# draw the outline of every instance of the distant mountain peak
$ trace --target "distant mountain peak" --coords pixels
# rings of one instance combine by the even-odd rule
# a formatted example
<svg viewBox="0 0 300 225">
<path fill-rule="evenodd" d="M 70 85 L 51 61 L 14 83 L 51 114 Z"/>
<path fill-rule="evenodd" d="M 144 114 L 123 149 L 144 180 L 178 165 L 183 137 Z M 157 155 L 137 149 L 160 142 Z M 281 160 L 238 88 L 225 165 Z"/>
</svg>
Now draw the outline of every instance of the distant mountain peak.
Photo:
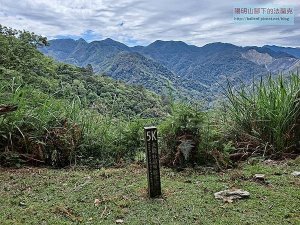
<svg viewBox="0 0 300 225">
<path fill-rule="evenodd" d="M 174 40 L 168 41 L 157 40 L 147 46 L 145 48 L 146 51 L 160 51 L 176 54 L 180 54 L 186 52 L 196 51 L 198 50 L 196 46 L 189 45 L 182 41 L 172 41 Z M 140 48 L 136 48 L 137 50 Z"/>
<path fill-rule="evenodd" d="M 84 40 L 86 39 L 80 38 L 76 41 L 80 43 L 88 43 Z"/>
<path fill-rule="evenodd" d="M 147 46 L 155 46 L 170 45 L 175 45 L 188 46 L 185 42 L 181 41 L 175 41 L 173 40 L 169 41 L 157 40 L 152 43 Z"/>
<path fill-rule="evenodd" d="M 286 53 L 293 56 L 297 58 L 300 58 L 300 48 L 286 47 L 279 46 L 273 45 L 264 45 L 263 48 L 268 48 L 272 50 L 272 51 L 279 52 L 279 53 L 282 52 Z"/>
<path fill-rule="evenodd" d="M 101 41 L 102 43 L 113 44 L 120 44 L 125 45 L 123 43 L 116 41 L 110 38 L 107 38 Z"/>
<path fill-rule="evenodd" d="M 230 43 L 216 42 L 212 43 L 210 43 L 203 46 L 202 49 L 205 51 L 213 52 L 228 51 L 234 51 L 234 50 L 238 51 L 243 47 L 240 47 Z"/>
<path fill-rule="evenodd" d="M 110 38 L 107 38 L 101 41 L 110 42 L 118 42 Z"/>
<path fill-rule="evenodd" d="M 125 49 L 130 48 L 128 46 L 120 42 L 114 40 L 110 38 L 106 38 L 106 39 L 99 41 L 96 42 L 99 43 L 109 46 L 113 46 L 118 47 L 122 49 Z"/>
<path fill-rule="evenodd" d="M 235 47 L 239 47 L 230 43 L 218 42 L 212 42 L 214 43 L 210 43 L 203 46 L 203 47 L 208 46 L 220 46 Z"/>
</svg>

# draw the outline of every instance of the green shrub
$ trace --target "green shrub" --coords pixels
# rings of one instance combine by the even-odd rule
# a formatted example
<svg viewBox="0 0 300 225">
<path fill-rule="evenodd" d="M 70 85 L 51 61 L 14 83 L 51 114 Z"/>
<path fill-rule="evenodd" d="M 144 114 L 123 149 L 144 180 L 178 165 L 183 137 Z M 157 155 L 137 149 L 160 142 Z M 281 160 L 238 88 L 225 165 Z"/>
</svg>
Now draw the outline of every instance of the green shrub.
<svg viewBox="0 0 300 225">
<path fill-rule="evenodd" d="M 229 159 L 229 154 L 235 150 L 232 145 L 231 139 L 226 138 L 227 126 L 221 112 L 217 109 L 207 111 L 203 114 L 205 115 L 203 125 L 202 124 L 201 137 L 200 142 L 198 148 L 198 163 L 202 165 L 212 165 L 216 164 L 219 170 L 231 166 L 231 163 Z"/>
<path fill-rule="evenodd" d="M 164 120 L 159 126 L 159 133 L 161 137 L 161 149 L 162 160 L 163 164 L 171 166 L 182 165 L 188 162 L 193 163 L 197 161 L 197 150 L 199 142 L 201 138 L 200 136 L 204 120 L 204 113 L 197 108 L 186 104 L 173 104 L 171 115 Z"/>
</svg>

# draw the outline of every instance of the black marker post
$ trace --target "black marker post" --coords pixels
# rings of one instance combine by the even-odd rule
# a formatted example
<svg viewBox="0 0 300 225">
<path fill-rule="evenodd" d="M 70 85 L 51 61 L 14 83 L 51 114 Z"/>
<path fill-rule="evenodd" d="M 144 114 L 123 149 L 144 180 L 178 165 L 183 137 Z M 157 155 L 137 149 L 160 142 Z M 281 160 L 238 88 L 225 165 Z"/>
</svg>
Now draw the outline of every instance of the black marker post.
<svg viewBox="0 0 300 225">
<path fill-rule="evenodd" d="M 148 187 L 149 197 L 152 198 L 159 197 L 161 194 L 161 190 L 160 171 L 159 162 L 158 147 L 157 132 L 157 128 L 155 127 L 144 127 L 145 141 L 146 147 L 147 169 Z"/>
</svg>

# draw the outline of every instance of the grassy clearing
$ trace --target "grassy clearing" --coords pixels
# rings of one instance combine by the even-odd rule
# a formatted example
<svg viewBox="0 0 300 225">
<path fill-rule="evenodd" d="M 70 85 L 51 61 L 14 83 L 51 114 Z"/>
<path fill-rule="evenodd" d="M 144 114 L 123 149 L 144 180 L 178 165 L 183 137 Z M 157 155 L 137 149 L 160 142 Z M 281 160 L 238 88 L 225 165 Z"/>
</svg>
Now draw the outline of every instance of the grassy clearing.
<svg viewBox="0 0 300 225">
<path fill-rule="evenodd" d="M 147 196 L 146 168 L 136 165 L 131 165 L 125 168 L 115 169 L 83 170 L 56 170 L 44 168 L 0 169 L 0 220 L 1 224 L 75 224 L 79 223 L 88 224 L 114 224 L 117 219 L 123 219 L 125 224 L 282 224 L 300 224 L 300 197 L 299 193 L 300 179 L 291 175 L 292 171 L 300 169 L 300 159 L 293 161 L 285 162 L 275 165 L 267 165 L 260 162 L 245 165 L 241 168 L 230 170 L 225 173 L 217 173 L 206 169 L 188 170 L 181 172 L 175 172 L 170 169 L 162 169 L 162 186 L 164 195 L 163 199 L 149 200 Z M 214 199 L 213 193 L 232 187 L 236 187 L 249 191 L 251 195 L 250 199 L 241 200 L 230 204 Z M 265 173 L 270 185 L 259 184 L 250 179 L 255 173 Z M 99 206 L 94 205 L 95 199 L 99 199 Z"/>
</svg>

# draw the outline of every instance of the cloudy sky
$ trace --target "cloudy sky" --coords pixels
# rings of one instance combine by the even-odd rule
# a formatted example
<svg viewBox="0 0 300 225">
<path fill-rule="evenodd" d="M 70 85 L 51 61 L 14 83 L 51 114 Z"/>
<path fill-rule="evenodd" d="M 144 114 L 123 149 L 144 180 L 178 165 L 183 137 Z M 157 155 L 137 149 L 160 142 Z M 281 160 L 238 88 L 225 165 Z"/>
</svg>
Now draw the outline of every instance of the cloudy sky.
<svg viewBox="0 0 300 225">
<path fill-rule="evenodd" d="M 77 39 L 82 37 L 88 41 L 105 39 L 109 37 L 122 42 L 130 46 L 137 45 L 146 45 L 156 40 L 179 40 L 199 46 L 214 42 L 227 42 L 239 45 L 258 45 L 271 44 L 300 47 L 300 0 L 223 0 L 108 0 L 11 0 L 0 0 L 0 24 L 18 29 L 23 29 L 47 36 L 49 39 L 67 37 Z M 240 5 L 251 6 L 263 6 L 263 4 L 282 6 L 294 6 L 295 20 L 295 25 L 265 25 L 237 24 L 233 22 L 232 13 L 236 2 Z"/>
</svg>

